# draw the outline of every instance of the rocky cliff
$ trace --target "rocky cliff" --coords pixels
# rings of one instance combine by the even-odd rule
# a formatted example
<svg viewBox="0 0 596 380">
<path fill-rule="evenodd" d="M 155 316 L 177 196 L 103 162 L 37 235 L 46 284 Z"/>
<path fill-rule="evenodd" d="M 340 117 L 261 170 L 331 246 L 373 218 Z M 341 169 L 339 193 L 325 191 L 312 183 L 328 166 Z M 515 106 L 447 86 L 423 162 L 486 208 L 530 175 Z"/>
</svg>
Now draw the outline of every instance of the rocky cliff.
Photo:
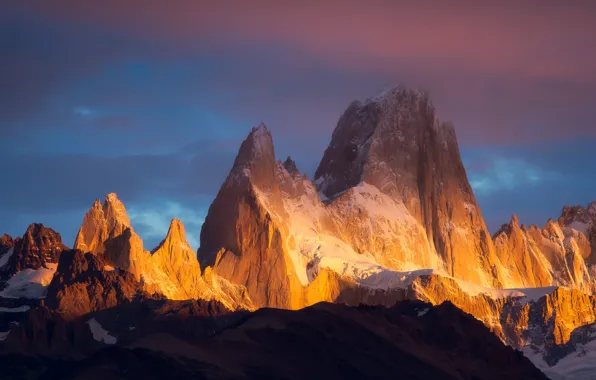
<svg viewBox="0 0 596 380">
<path fill-rule="evenodd" d="M 132 273 L 139 280 L 150 255 L 144 250 L 142 241 L 132 228 L 124 206 L 115 193 L 107 194 L 103 206 L 98 198 L 84 217 L 82 225 L 77 234 L 73 248 L 81 251 L 96 254 L 104 254 L 109 264 Z"/>
<path fill-rule="evenodd" d="M 136 233 L 131 225 L 123 204 L 114 193 L 108 194 L 103 205 L 97 199 L 86 215 L 75 241 L 75 249 L 98 257 L 88 264 L 93 265 L 94 260 L 99 260 L 106 269 L 93 272 L 95 279 L 100 272 L 104 277 L 106 271 L 116 270 L 132 275 L 138 287 L 149 294 L 158 294 L 172 300 L 201 299 L 209 300 L 216 299 L 231 309 L 242 308 L 251 309 L 253 306 L 244 288 L 230 283 L 226 280 L 212 274 L 210 268 L 206 268 L 203 275 L 195 253 L 190 247 L 186 239 L 184 226 L 179 219 L 173 219 L 165 239 L 151 252 L 144 249 L 142 240 Z M 107 302 L 103 294 L 96 302 Z M 66 276 L 74 276 L 65 266 Z M 83 279 L 79 287 L 84 287 L 87 280 Z"/>
<path fill-rule="evenodd" d="M 276 163 L 271 134 L 262 123 L 253 129 L 241 146 L 231 171 L 216 197 L 210 208 L 201 232 L 201 244 L 198 256 L 202 266 L 212 266 L 215 273 L 232 282 L 246 287 L 251 299 L 257 307 L 268 306 L 287 308 L 296 308 L 304 305 L 300 300 L 302 291 L 292 262 L 287 252 L 287 226 L 283 223 L 287 218 L 283 203 L 282 194 L 276 175 Z"/>
<path fill-rule="evenodd" d="M 424 236 L 437 259 L 434 268 L 443 270 L 449 275 L 482 285 L 498 287 L 508 286 L 491 243 L 490 237 L 463 167 L 453 125 L 439 121 L 428 94 L 402 87 L 398 87 L 371 99 L 353 102 L 342 115 L 334 131 L 329 145 L 315 174 L 315 181 L 320 189 L 327 197 L 331 198 L 364 182 L 374 187 L 394 201 L 403 204 L 411 216 L 423 227 Z M 397 261 L 391 268 L 403 270 Z M 423 262 L 413 262 L 420 267 L 426 267 Z"/>
<path fill-rule="evenodd" d="M 527 227 L 520 225 L 516 217 L 513 217 L 510 223 L 502 226 L 494 237 L 497 254 L 505 267 L 512 281 L 522 287 L 536 287 L 554 285 L 564 286 L 581 290 L 590 293 L 596 290 L 590 261 L 592 249 L 588 238 L 584 233 L 560 223 L 549 220 L 543 228 L 533 225 Z"/>
<path fill-rule="evenodd" d="M 3 234 L 0 238 L 0 260 L 4 254 L 8 252 L 13 246 L 15 242 L 13 238 L 9 235 L 7 234 Z"/>
<path fill-rule="evenodd" d="M 39 299 L 44 297 L 49 283 L 56 269 L 62 251 L 68 249 L 62 242 L 60 234 L 55 231 L 40 224 L 31 224 L 23 236 L 14 240 L 5 234 L 0 241 L 0 252 L 4 252 L 0 257 L 0 297 L 5 303 L 7 299 L 21 300 L 26 299 Z M 18 305 L 19 301 L 13 301 L 8 304 Z"/>
<path fill-rule="evenodd" d="M 320 271 L 326 268 L 368 288 L 385 290 L 400 287 L 404 272 L 425 269 L 488 287 L 521 286 L 520 281 L 511 281 L 497 256 L 469 184 L 461 161 L 453 127 L 438 120 L 428 96 L 419 92 L 399 87 L 376 98 L 352 103 L 340 119 L 313 181 L 301 174 L 295 163 L 289 157 L 284 163 L 276 162 L 271 132 L 262 124 L 254 128 L 242 144 L 231 171 L 210 208 L 201 233 L 201 244 L 198 255 L 203 266 L 213 266 L 215 272 L 234 283 L 246 286 L 256 306 L 295 308 L 306 306 L 314 290 L 308 290 Z"/>
<path fill-rule="evenodd" d="M 514 215 L 491 239 L 463 167 L 453 125 L 440 122 L 427 94 L 400 86 L 368 100 L 353 102 L 340 118 L 312 182 L 290 158 L 277 162 L 272 135 L 264 123 L 252 129 L 242 144 L 230 172 L 212 204 L 201 231 L 201 243 L 197 256 L 187 242 L 183 222 L 174 218 L 163 241 L 151 251 L 145 249 L 116 193 L 108 194 L 103 204 L 97 199 L 85 216 L 71 252 L 62 244 L 59 234 L 40 225 L 31 225 L 22 238 L 0 237 L 0 303 L 25 312 L 32 304 L 17 304 L 8 300 L 46 297 L 43 317 L 64 326 L 86 315 L 135 306 L 139 301 L 196 300 L 189 303 L 168 303 L 168 313 L 190 313 L 204 301 L 227 310 L 271 307 L 296 310 L 324 301 L 352 305 L 382 305 L 390 307 L 405 300 L 421 300 L 437 306 L 449 302 L 483 322 L 500 340 L 523 351 L 537 363 L 555 364 L 570 352 L 576 334 L 596 321 L 595 281 L 596 205 L 565 207 L 560 218 L 541 227 L 522 225 Z M 4 325 L 20 321 L 0 317 L 0 342 L 9 332 Z"/>
<path fill-rule="evenodd" d="M 352 103 L 341 117 L 313 180 L 302 174 L 292 158 L 276 162 L 271 132 L 262 124 L 254 128 L 242 144 L 232 169 L 211 207 L 202 230 L 198 256 L 201 263 L 232 283 L 245 286 L 257 307 L 299 308 L 321 301 L 389 306 L 407 299 L 418 299 L 438 305 L 448 301 L 479 319 L 504 342 L 520 349 L 532 345 L 541 345 L 547 357 L 567 343 L 575 329 L 594 322 L 593 229 L 596 206 L 565 208 L 559 221 L 549 220 L 543 228 L 521 225 L 515 216 L 490 238 L 462 164 L 453 125 L 439 121 L 428 96 L 418 91 L 398 87 L 372 99 Z"/>
</svg>

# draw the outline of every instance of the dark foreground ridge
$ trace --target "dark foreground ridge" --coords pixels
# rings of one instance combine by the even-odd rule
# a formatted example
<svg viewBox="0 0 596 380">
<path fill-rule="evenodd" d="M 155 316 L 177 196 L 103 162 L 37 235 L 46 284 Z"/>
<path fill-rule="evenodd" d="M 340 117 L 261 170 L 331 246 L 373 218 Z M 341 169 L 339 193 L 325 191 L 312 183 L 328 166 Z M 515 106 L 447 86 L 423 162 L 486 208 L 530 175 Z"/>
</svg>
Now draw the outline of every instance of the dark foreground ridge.
<svg viewBox="0 0 596 380">
<path fill-rule="evenodd" d="M 43 308 L 31 310 L 17 331 L 13 331 L 2 347 L 4 355 L 0 356 L 1 378 L 80 379 L 168 378 L 253 379 L 493 379 L 547 379 L 522 353 L 502 344 L 482 323 L 448 303 L 435 307 L 419 301 L 403 302 L 391 308 L 377 307 L 350 307 L 336 304 L 322 303 L 301 310 L 261 309 L 253 313 L 244 312 L 222 313 L 214 304 L 201 301 L 176 302 L 161 300 L 141 300 L 132 303 L 104 310 L 70 321 L 63 320 L 58 314 Z"/>
</svg>

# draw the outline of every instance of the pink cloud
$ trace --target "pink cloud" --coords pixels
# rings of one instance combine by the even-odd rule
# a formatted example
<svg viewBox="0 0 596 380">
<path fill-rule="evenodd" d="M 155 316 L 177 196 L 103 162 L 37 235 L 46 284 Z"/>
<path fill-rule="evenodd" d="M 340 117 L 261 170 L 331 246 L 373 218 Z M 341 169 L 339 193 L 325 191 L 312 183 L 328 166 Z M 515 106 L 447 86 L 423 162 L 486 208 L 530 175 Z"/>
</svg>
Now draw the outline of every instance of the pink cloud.
<svg viewBox="0 0 596 380">
<path fill-rule="evenodd" d="M 596 35 L 596 25 L 593 21 L 596 6 L 593 2 L 515 1 L 486 2 L 458 1 L 447 4 L 443 1 L 406 2 L 398 1 L 304 1 L 297 3 L 278 1 L 187 0 L 166 3 L 158 0 L 105 1 L 100 3 L 60 0 L 51 4 L 32 7 L 27 11 L 55 21 L 82 25 L 144 44 L 157 44 L 158 59 L 213 56 L 221 66 L 198 81 L 189 81 L 189 93 L 204 91 L 210 95 L 204 102 L 213 109 L 241 115 L 257 122 L 261 120 L 292 130 L 320 131 L 322 126 L 331 130 L 348 101 L 374 95 L 381 85 L 404 83 L 429 89 L 442 118 L 453 120 L 463 143 L 508 143 L 596 134 L 593 100 L 596 96 L 596 50 L 590 48 Z M 128 102 L 134 97 L 127 95 L 116 95 Z M 326 75 L 331 69 L 336 75 L 332 80 Z M 110 102 L 115 92 L 108 91 Z M 217 104 L 215 97 L 226 98 Z"/>
<path fill-rule="evenodd" d="M 110 0 L 99 3 L 62 0 L 42 8 L 38 5 L 35 10 L 55 17 L 86 22 L 94 22 L 100 27 L 143 37 L 173 39 L 180 44 L 187 42 L 223 48 L 227 44 L 277 43 L 295 45 L 337 65 L 355 68 L 391 71 L 394 63 L 401 60 L 428 61 L 437 60 L 494 72 L 519 74 L 531 77 L 572 77 L 578 80 L 595 80 L 596 50 L 588 48 L 596 35 L 596 27 L 593 17 L 596 6 L 591 2 L 503 1 L 490 4 L 470 1 L 446 2 L 440 1 L 411 2 L 393 1 L 304 1 L 297 3 L 270 1 L 181 1 L 166 3 L 156 0 L 135 0 L 125 2 Z"/>
</svg>

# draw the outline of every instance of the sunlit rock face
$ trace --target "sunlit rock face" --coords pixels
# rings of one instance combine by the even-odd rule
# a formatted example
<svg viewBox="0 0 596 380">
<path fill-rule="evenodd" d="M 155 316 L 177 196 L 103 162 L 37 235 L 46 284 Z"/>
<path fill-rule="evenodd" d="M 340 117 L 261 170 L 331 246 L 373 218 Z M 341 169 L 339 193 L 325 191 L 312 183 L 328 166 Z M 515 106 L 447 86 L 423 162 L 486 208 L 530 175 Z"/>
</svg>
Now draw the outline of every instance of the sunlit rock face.
<svg viewBox="0 0 596 380">
<path fill-rule="evenodd" d="M 74 249 L 95 254 L 104 254 L 111 265 L 126 270 L 134 275 L 139 280 L 150 255 L 144 250 L 142 241 L 132 228 L 124 206 L 115 193 L 107 194 L 103 205 L 97 199 L 84 218 L 75 240 Z"/>
<path fill-rule="evenodd" d="M 543 229 L 532 224 L 529 228 L 520 225 L 515 215 L 510 223 L 502 226 L 494 237 L 497 254 L 507 271 L 511 281 L 518 287 L 536 287 L 554 285 L 564 286 L 581 290 L 585 292 L 593 292 L 595 288 L 590 266 L 591 250 L 591 245 L 584 233 L 556 222 L 549 220 Z"/>
<path fill-rule="evenodd" d="M 177 218 L 172 221 L 165 239 L 151 252 L 144 249 L 142 240 L 134 231 L 121 201 L 112 193 L 107 196 L 103 205 L 97 200 L 85 217 L 75 241 L 75 249 L 98 256 L 109 270 L 118 269 L 130 274 L 145 292 L 152 294 L 159 294 L 169 299 L 178 300 L 193 299 L 218 300 L 231 310 L 239 308 L 251 309 L 253 307 L 245 288 L 231 284 L 226 280 L 213 275 L 208 270 L 203 277 L 195 253 L 187 242 L 183 224 Z"/>
<path fill-rule="evenodd" d="M 520 287 L 535 287 L 548 286 L 553 284 L 553 264 L 548 260 L 532 237 L 533 234 L 528 232 L 525 226 L 520 226 L 519 221 L 514 215 L 509 224 L 503 225 L 499 231 L 495 234 L 494 239 L 497 254 L 502 264 L 508 272 L 510 278 L 510 282 Z M 557 251 L 557 259 L 559 256 Z"/>
<path fill-rule="evenodd" d="M 360 285 L 373 289 L 403 288 L 402 272 L 423 269 L 431 269 L 481 285 L 495 287 L 506 285 L 506 279 L 463 169 L 453 128 L 439 122 L 427 96 L 415 91 L 398 88 L 378 98 L 352 104 L 340 120 L 313 182 L 301 173 L 290 157 L 284 163 L 276 161 L 271 134 L 263 124 L 255 127 L 243 143 L 230 173 L 210 209 L 201 233 L 199 259 L 203 266 L 213 266 L 215 272 L 234 283 L 246 286 L 255 305 L 298 308 L 309 304 L 309 288 L 321 270 L 328 269 Z"/>
<path fill-rule="evenodd" d="M 437 256 L 437 264 L 434 268 L 443 270 L 449 275 L 487 286 L 507 286 L 485 225 L 462 163 L 454 130 L 452 124 L 440 122 L 427 94 L 407 88 L 397 87 L 374 98 L 361 102 L 353 102 L 341 117 L 315 175 L 319 190 L 331 198 L 364 182 L 375 187 L 393 201 L 403 204 L 408 212 L 422 227 L 429 247 Z M 414 262 L 420 267 L 423 262 Z"/>
<path fill-rule="evenodd" d="M 253 129 L 241 146 L 231 171 L 210 208 L 201 232 L 201 245 L 199 251 L 199 259 L 203 267 L 212 266 L 215 273 L 232 282 L 246 287 L 251 299 L 257 307 L 268 306 L 287 308 L 301 307 L 301 287 L 296 276 L 294 267 L 287 253 L 287 227 L 283 222 L 288 218 L 283 205 L 282 194 L 276 176 L 276 165 L 272 137 L 266 126 L 261 124 Z"/>
<path fill-rule="evenodd" d="M 427 94 L 399 87 L 367 101 L 352 103 L 340 119 L 313 181 L 303 174 L 291 158 L 276 162 L 271 132 L 263 125 L 255 127 L 243 143 L 231 171 L 211 207 L 202 230 L 198 261 L 235 285 L 245 286 L 256 307 L 300 308 L 321 301 L 390 306 L 407 299 L 419 299 L 436 305 L 449 301 L 480 320 L 504 342 L 517 348 L 541 345 L 543 354 L 553 358 L 563 345 L 569 344 L 573 331 L 595 321 L 593 289 L 593 229 L 596 206 L 585 208 L 565 208 L 559 221 L 548 221 L 544 227 L 520 225 L 516 216 L 490 238 L 462 164 L 453 127 L 439 121 Z"/>
<path fill-rule="evenodd" d="M 575 231 L 585 236 L 590 245 L 590 249 L 588 250 L 585 243 L 581 244 L 582 250 L 582 257 L 590 264 L 596 264 L 596 202 L 592 202 L 587 207 L 577 206 L 565 206 L 562 211 L 562 215 L 558 220 L 559 225 Z"/>
</svg>

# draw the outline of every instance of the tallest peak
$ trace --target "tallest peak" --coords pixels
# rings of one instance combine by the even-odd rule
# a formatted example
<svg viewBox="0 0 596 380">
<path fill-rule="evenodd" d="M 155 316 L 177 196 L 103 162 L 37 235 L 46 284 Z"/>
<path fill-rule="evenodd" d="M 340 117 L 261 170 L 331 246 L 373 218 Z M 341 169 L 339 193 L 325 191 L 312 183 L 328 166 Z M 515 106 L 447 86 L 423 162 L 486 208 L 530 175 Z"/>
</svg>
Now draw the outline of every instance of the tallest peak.
<svg viewBox="0 0 596 380">
<path fill-rule="evenodd" d="M 381 103 L 389 101 L 393 101 L 398 100 L 402 101 L 406 99 L 415 99 L 419 100 L 424 99 L 429 97 L 428 92 L 422 90 L 417 88 L 409 87 L 403 84 L 399 84 L 399 85 L 392 87 L 386 89 L 376 96 L 368 99 L 368 101 L 376 102 Z"/>
</svg>

